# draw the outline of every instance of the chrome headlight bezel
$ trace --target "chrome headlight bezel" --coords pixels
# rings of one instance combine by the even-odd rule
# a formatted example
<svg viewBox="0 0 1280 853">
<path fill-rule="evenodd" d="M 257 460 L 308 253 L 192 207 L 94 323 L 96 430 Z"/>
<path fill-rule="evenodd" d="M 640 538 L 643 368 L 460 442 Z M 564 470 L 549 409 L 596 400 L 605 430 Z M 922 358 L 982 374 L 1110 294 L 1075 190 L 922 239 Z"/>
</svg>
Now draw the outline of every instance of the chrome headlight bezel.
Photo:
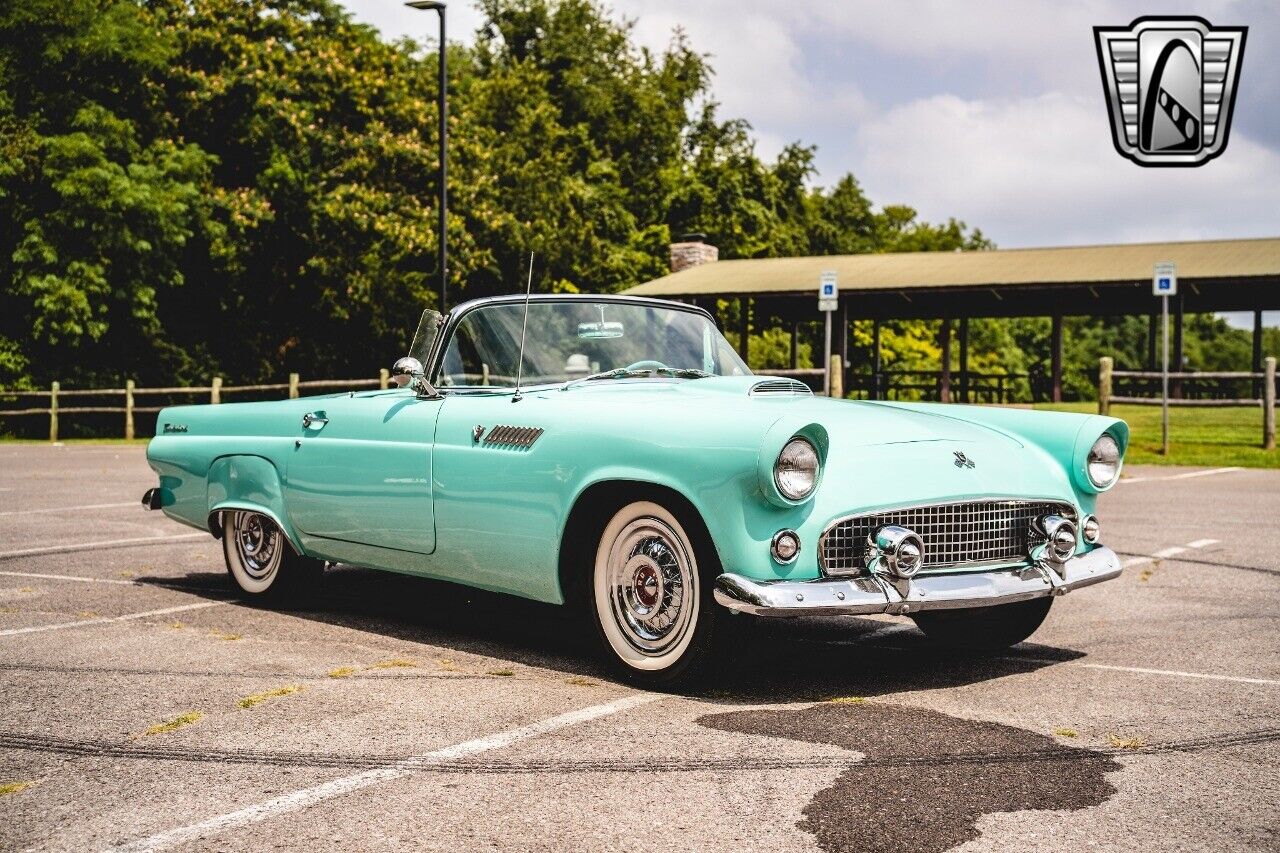
<svg viewBox="0 0 1280 853">
<path fill-rule="evenodd" d="M 1108 432 L 1104 432 L 1093 442 L 1086 456 L 1084 466 L 1086 476 L 1092 486 L 1100 491 L 1108 489 L 1118 480 L 1122 464 L 1123 456 L 1119 441 Z"/>
<path fill-rule="evenodd" d="M 814 494 L 821 472 L 821 458 L 817 449 L 811 441 L 800 435 L 796 435 L 787 441 L 775 459 L 773 466 L 773 482 L 779 493 L 787 500 L 797 502 L 806 500 Z"/>
</svg>

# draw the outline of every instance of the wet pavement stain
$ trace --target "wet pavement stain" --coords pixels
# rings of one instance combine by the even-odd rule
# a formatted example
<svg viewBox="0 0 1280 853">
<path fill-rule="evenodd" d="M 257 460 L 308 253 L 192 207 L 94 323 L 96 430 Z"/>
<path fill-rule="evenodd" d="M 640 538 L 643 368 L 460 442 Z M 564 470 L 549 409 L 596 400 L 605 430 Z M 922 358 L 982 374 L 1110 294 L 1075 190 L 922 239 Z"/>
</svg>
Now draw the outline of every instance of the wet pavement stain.
<svg viewBox="0 0 1280 853">
<path fill-rule="evenodd" d="M 717 730 L 828 744 L 866 756 L 842 772 L 832 785 L 817 792 L 796 826 L 814 835 L 824 851 L 944 851 L 981 835 L 975 825 L 983 814 L 1031 809 L 1076 810 L 1099 805 L 1116 792 L 1105 775 L 1122 767 L 1109 757 L 1089 750 L 1064 746 L 1047 736 L 1001 724 L 966 720 L 927 710 L 870 702 L 855 704 L 826 703 L 795 710 L 746 710 L 703 716 L 697 722 Z"/>
</svg>

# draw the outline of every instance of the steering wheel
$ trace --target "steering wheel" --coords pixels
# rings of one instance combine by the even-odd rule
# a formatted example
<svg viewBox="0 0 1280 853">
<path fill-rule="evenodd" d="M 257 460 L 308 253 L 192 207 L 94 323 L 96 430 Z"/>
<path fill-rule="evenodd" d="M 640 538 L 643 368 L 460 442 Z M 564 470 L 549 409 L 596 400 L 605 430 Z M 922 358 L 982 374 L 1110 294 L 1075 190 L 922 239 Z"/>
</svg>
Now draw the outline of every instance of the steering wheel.
<svg viewBox="0 0 1280 853">
<path fill-rule="evenodd" d="M 671 370 L 667 365 L 659 361 L 658 360 L 643 360 L 635 362 L 623 369 L 627 371 L 640 370 Z"/>
</svg>

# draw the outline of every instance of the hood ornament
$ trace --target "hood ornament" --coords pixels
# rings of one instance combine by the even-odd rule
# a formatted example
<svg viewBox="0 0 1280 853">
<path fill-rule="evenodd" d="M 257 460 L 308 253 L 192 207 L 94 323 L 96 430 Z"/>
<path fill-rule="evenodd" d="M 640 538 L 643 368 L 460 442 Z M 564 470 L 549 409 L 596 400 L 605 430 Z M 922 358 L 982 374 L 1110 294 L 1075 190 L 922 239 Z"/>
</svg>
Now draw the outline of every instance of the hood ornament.
<svg viewBox="0 0 1280 853">
<path fill-rule="evenodd" d="M 961 451 L 953 451 L 955 458 L 955 467 L 962 468 L 972 469 L 976 467 L 976 463 L 970 459 Z"/>
</svg>

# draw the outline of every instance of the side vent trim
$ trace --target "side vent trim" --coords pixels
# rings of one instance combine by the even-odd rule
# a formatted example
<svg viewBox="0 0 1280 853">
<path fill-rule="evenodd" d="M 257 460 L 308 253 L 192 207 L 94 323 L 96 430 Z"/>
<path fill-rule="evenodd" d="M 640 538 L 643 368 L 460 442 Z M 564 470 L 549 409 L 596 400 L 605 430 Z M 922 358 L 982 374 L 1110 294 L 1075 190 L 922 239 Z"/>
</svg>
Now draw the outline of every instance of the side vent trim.
<svg viewBox="0 0 1280 853">
<path fill-rule="evenodd" d="M 748 393 L 752 396 L 812 396 L 813 392 L 806 384 L 797 380 L 788 378 L 775 378 L 762 381 L 752 386 Z"/>
<path fill-rule="evenodd" d="M 483 440 L 484 446 L 520 449 L 526 449 L 532 446 L 544 432 L 543 428 L 505 425 L 499 425 L 491 428 Z"/>
</svg>

